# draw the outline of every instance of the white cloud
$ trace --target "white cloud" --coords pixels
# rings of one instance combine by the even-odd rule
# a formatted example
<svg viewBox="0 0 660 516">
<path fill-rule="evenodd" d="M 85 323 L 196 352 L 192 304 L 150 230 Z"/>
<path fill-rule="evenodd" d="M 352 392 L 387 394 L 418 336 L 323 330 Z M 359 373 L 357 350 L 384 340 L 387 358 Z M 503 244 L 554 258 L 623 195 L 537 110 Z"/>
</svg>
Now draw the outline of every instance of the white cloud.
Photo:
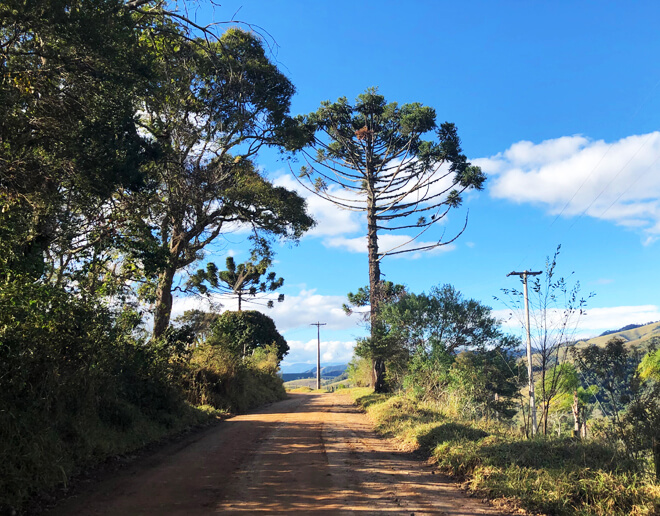
<svg viewBox="0 0 660 516">
<path fill-rule="evenodd" d="M 636 306 L 601 307 L 587 308 L 586 313 L 579 317 L 574 317 L 570 326 L 571 330 L 567 335 L 568 338 L 589 338 L 608 330 L 615 330 L 630 324 L 642 324 L 660 320 L 660 308 L 656 305 L 640 305 Z M 522 317 L 511 316 L 511 310 L 494 310 L 493 315 L 503 321 L 503 326 L 513 332 L 522 332 Z M 562 317 L 562 310 L 553 310 L 549 316 L 550 320 L 559 321 Z M 530 315 L 532 328 L 535 327 L 533 311 Z"/>
<path fill-rule="evenodd" d="M 585 214 L 592 217 L 613 222 L 624 227 L 639 228 L 645 232 L 649 244 L 660 235 L 660 131 L 647 134 L 630 136 L 608 144 L 602 140 L 594 141 L 579 135 L 548 140 L 537 144 L 526 141 L 515 143 L 507 150 L 489 158 L 473 160 L 492 176 L 490 188 L 491 196 L 521 203 L 532 203 L 544 205 L 549 213 L 570 216 Z"/>
<path fill-rule="evenodd" d="M 629 324 L 642 324 L 660 320 L 660 307 L 653 305 L 642 305 L 638 306 L 603 307 L 588 309 L 580 325 L 581 330 L 612 330 L 620 328 Z"/>
<path fill-rule="evenodd" d="M 346 330 L 359 328 L 361 321 L 359 314 L 347 316 L 342 309 L 342 305 L 347 299 L 343 296 L 328 296 L 317 294 L 315 290 L 301 290 L 298 295 L 286 295 L 282 303 L 276 302 L 277 294 L 272 294 L 271 299 L 275 300 L 274 306 L 271 310 L 264 306 L 265 300 L 261 300 L 261 305 L 253 304 L 244 299 L 243 309 L 257 310 L 263 312 L 274 320 L 277 328 L 281 333 L 300 328 L 308 328 L 313 321 L 321 321 L 327 324 L 324 328 L 328 330 Z M 182 314 L 185 310 L 196 309 L 209 310 L 212 303 L 223 305 L 221 311 L 237 309 L 237 301 L 227 296 L 213 295 L 210 299 L 194 296 L 175 298 L 172 314 L 172 318 Z"/>
<path fill-rule="evenodd" d="M 321 359 L 322 367 L 324 363 L 345 363 L 349 362 L 352 356 L 355 345 L 355 341 L 327 341 L 321 340 Z M 305 342 L 293 340 L 287 340 L 290 350 L 285 359 L 286 363 L 309 363 L 316 366 L 317 339 L 311 339 Z"/>
</svg>

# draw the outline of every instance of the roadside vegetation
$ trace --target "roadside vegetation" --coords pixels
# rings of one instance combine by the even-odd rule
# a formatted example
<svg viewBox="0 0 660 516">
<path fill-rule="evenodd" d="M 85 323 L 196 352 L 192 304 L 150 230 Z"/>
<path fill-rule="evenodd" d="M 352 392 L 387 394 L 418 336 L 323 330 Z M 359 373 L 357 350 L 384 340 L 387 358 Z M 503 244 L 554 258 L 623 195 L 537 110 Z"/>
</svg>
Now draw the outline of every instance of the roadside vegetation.
<svg viewBox="0 0 660 516">
<path fill-rule="evenodd" d="M 349 295 L 346 312 L 362 307 L 370 335 L 358 342 L 347 382 L 336 378 L 323 386 L 332 391 L 351 383 L 380 393 L 357 396 L 384 433 L 433 454 L 441 470 L 466 480 L 471 489 L 528 509 L 557 514 L 651 514 L 660 512 L 657 480 L 660 476 L 660 358 L 657 340 L 645 341 L 644 347 L 626 347 L 614 337 L 602 346 L 572 346 L 571 332 L 586 303 L 576 286 L 555 275 L 556 257 L 549 259 L 543 278 L 532 283 L 536 321 L 533 374 L 540 425 L 536 430 L 525 388 L 529 379 L 517 339 L 506 334 L 487 306 L 444 284 L 419 294 L 381 279 L 380 260 L 387 255 L 428 250 L 452 243 L 466 228 L 465 224 L 445 239 L 441 221 L 461 205 L 461 194 L 482 189 L 486 176 L 464 156 L 456 126 L 437 122 L 433 107 L 389 102 L 372 87 L 351 103 L 343 97 L 303 117 L 289 111 L 295 87 L 270 59 L 262 39 L 251 30 L 203 28 L 158 0 L 4 0 L 0 5 L 0 477 L 0 512 L 20 512 L 33 494 L 65 483 L 82 469 L 231 412 L 242 411 L 287 396 L 277 367 L 290 348 L 270 317 L 242 306 L 261 300 L 266 306 L 284 298 L 275 294 L 285 281 L 273 271 L 275 242 L 294 244 L 314 225 L 303 196 L 272 183 L 258 160 L 262 149 L 298 154 L 302 166 L 298 178 L 309 191 L 347 208 L 366 213 L 369 262 L 368 285 Z M 239 229 L 248 230 L 251 255 L 243 264 L 225 256 L 225 270 L 205 258 L 216 239 Z M 188 295 L 224 294 L 237 299 L 239 311 L 172 313 L 176 292 Z M 414 230 L 416 237 L 391 249 L 379 248 L 379 233 Z M 514 310 L 521 309 L 521 292 L 506 291 Z"/>
<path fill-rule="evenodd" d="M 270 60 L 258 35 L 235 27 L 218 33 L 198 27 L 160 1 L 101 0 L 52 2 L 8 0 L 0 5 L 0 349 L 0 513 L 21 512 L 33 494 L 67 483 L 73 475 L 114 455 L 129 453 L 149 443 L 222 416 L 286 397 L 276 370 L 289 347 L 270 318 L 257 312 L 217 313 L 190 312 L 172 322 L 173 292 L 211 294 L 223 283 L 246 304 L 259 295 L 277 290 L 284 283 L 270 269 L 274 241 L 296 242 L 313 224 L 302 196 L 268 182 L 255 160 L 264 145 L 288 151 L 307 142 L 288 112 L 294 87 Z M 210 262 L 194 274 L 192 268 L 218 236 L 240 225 L 251 228 L 252 256 L 246 264 L 227 263 L 227 272 Z"/>
<path fill-rule="evenodd" d="M 660 513 L 660 369 L 657 337 L 648 339 L 643 346 L 628 346 L 614 333 L 604 345 L 575 346 L 571 331 L 587 302 L 579 296 L 579 286 L 556 276 L 557 254 L 547 260 L 545 283 L 536 282 L 531 290 L 543 304 L 533 308 L 542 329 L 532 333 L 533 386 L 537 397 L 538 431 L 534 431 L 530 414 L 527 365 L 519 340 L 505 333 L 489 308 L 477 300 L 466 299 L 450 285 L 434 287 L 428 293 L 410 294 L 403 286 L 389 285 L 386 290 L 396 294 L 379 307 L 378 348 L 387 355 L 385 384 L 390 393 L 374 393 L 373 336 L 359 343 L 348 373 L 354 399 L 365 409 L 382 435 L 397 439 L 403 448 L 421 450 L 435 461 L 439 470 L 460 480 L 471 491 L 508 506 L 546 514 L 568 515 L 575 514 L 619 515 Z M 515 302 L 523 296 L 509 291 Z M 353 305 L 357 296 L 349 293 L 349 300 Z"/>
<path fill-rule="evenodd" d="M 470 492 L 492 499 L 498 505 L 546 514 L 567 515 L 626 515 L 657 514 L 660 509 L 660 486 L 651 481 L 635 461 L 621 456 L 620 451 L 602 439 L 577 440 L 570 437 L 542 436 L 527 440 L 514 425 L 502 421 L 465 418 L 461 411 L 444 404 L 417 400 L 405 394 L 375 394 L 369 388 L 356 388 L 349 391 L 373 420 L 379 433 L 397 440 L 408 450 L 419 449 L 433 459 L 439 471 L 459 479 Z"/>
</svg>

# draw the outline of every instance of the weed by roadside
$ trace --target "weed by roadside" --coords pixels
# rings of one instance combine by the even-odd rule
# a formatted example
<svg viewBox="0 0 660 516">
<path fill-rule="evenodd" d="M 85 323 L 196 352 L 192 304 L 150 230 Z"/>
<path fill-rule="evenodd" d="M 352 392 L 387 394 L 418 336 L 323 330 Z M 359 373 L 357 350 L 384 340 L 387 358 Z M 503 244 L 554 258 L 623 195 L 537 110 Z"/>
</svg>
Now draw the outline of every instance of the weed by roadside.
<svg viewBox="0 0 660 516">
<path fill-rule="evenodd" d="M 351 389 L 351 393 L 357 404 L 363 407 L 375 423 L 377 431 L 382 435 L 394 438 L 406 448 L 422 450 L 437 461 L 438 470 L 465 481 L 471 491 L 493 499 L 506 499 L 507 504 L 530 511 L 556 515 L 660 515 L 660 487 L 639 473 L 634 464 L 620 460 L 609 443 L 594 441 L 576 441 L 570 438 L 540 437 L 530 440 L 522 438 L 505 425 L 495 421 L 462 421 L 430 405 L 402 396 L 375 395 L 366 389 Z"/>
</svg>

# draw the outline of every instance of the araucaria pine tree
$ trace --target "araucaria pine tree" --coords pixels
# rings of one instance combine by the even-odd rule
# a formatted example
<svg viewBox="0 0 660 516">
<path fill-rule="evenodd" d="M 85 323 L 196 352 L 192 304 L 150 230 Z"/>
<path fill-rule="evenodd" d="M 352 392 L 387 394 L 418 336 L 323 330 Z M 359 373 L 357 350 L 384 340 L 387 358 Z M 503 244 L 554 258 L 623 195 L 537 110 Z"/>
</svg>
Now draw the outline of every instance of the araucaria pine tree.
<svg viewBox="0 0 660 516">
<path fill-rule="evenodd" d="M 387 103 L 374 87 L 359 95 L 353 106 L 343 97 L 336 102 L 323 102 L 319 110 L 306 116 L 303 121 L 316 133 L 313 143 L 303 151 L 307 164 L 301 168 L 299 179 L 307 189 L 345 209 L 366 212 L 369 273 L 371 341 L 373 345 L 374 387 L 377 392 L 384 390 L 385 357 L 378 352 L 379 326 L 377 318 L 379 304 L 382 300 L 380 262 L 385 256 L 430 250 L 453 242 L 465 229 L 467 222 L 448 239 L 443 233 L 430 239 L 432 228 L 461 203 L 461 194 L 472 188 L 481 190 L 485 177 L 480 168 L 469 163 L 460 146 L 455 124 L 444 123 L 437 127 L 435 109 L 416 103 L 407 104 Z M 396 233 L 392 247 L 379 246 L 379 236 L 385 233 Z M 428 133 L 435 133 L 435 139 L 424 139 Z"/>
</svg>

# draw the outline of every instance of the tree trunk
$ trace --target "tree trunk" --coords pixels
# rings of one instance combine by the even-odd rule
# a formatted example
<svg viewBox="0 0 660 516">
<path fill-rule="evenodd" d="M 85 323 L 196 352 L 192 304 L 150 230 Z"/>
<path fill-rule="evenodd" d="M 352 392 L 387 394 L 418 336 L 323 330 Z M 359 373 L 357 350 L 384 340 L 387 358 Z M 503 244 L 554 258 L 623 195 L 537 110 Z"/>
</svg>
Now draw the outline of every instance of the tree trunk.
<svg viewBox="0 0 660 516">
<path fill-rule="evenodd" d="M 385 362 L 383 358 L 377 358 L 373 360 L 374 393 L 381 393 L 386 392 L 385 377 Z"/>
<path fill-rule="evenodd" d="M 378 260 L 378 245 L 377 230 L 376 201 L 374 195 L 373 174 L 368 173 L 369 181 L 369 188 L 367 201 L 368 249 L 369 273 L 370 303 L 370 318 L 372 346 L 378 347 L 376 343 L 381 334 L 379 330 L 377 317 L 379 306 L 381 300 L 380 283 L 380 264 Z M 378 393 L 385 392 L 385 383 L 384 379 L 385 369 L 385 357 L 377 356 L 372 357 L 373 371 L 372 375 L 374 391 Z"/>
<path fill-rule="evenodd" d="M 577 439 L 581 437 L 580 428 L 581 430 L 580 412 L 579 401 L 577 391 L 574 391 L 574 397 L 572 407 L 572 411 L 574 419 L 573 437 Z"/>
<path fill-rule="evenodd" d="M 660 440 L 656 437 L 652 437 L 652 448 L 653 460 L 655 468 L 656 480 L 660 482 Z"/>
<path fill-rule="evenodd" d="M 176 267 L 168 266 L 159 277 L 158 287 L 156 293 L 156 307 L 154 317 L 154 322 L 153 337 L 156 339 L 163 335 L 169 326 L 173 300 L 172 295 L 172 291 L 173 279 L 176 271 Z"/>
</svg>

